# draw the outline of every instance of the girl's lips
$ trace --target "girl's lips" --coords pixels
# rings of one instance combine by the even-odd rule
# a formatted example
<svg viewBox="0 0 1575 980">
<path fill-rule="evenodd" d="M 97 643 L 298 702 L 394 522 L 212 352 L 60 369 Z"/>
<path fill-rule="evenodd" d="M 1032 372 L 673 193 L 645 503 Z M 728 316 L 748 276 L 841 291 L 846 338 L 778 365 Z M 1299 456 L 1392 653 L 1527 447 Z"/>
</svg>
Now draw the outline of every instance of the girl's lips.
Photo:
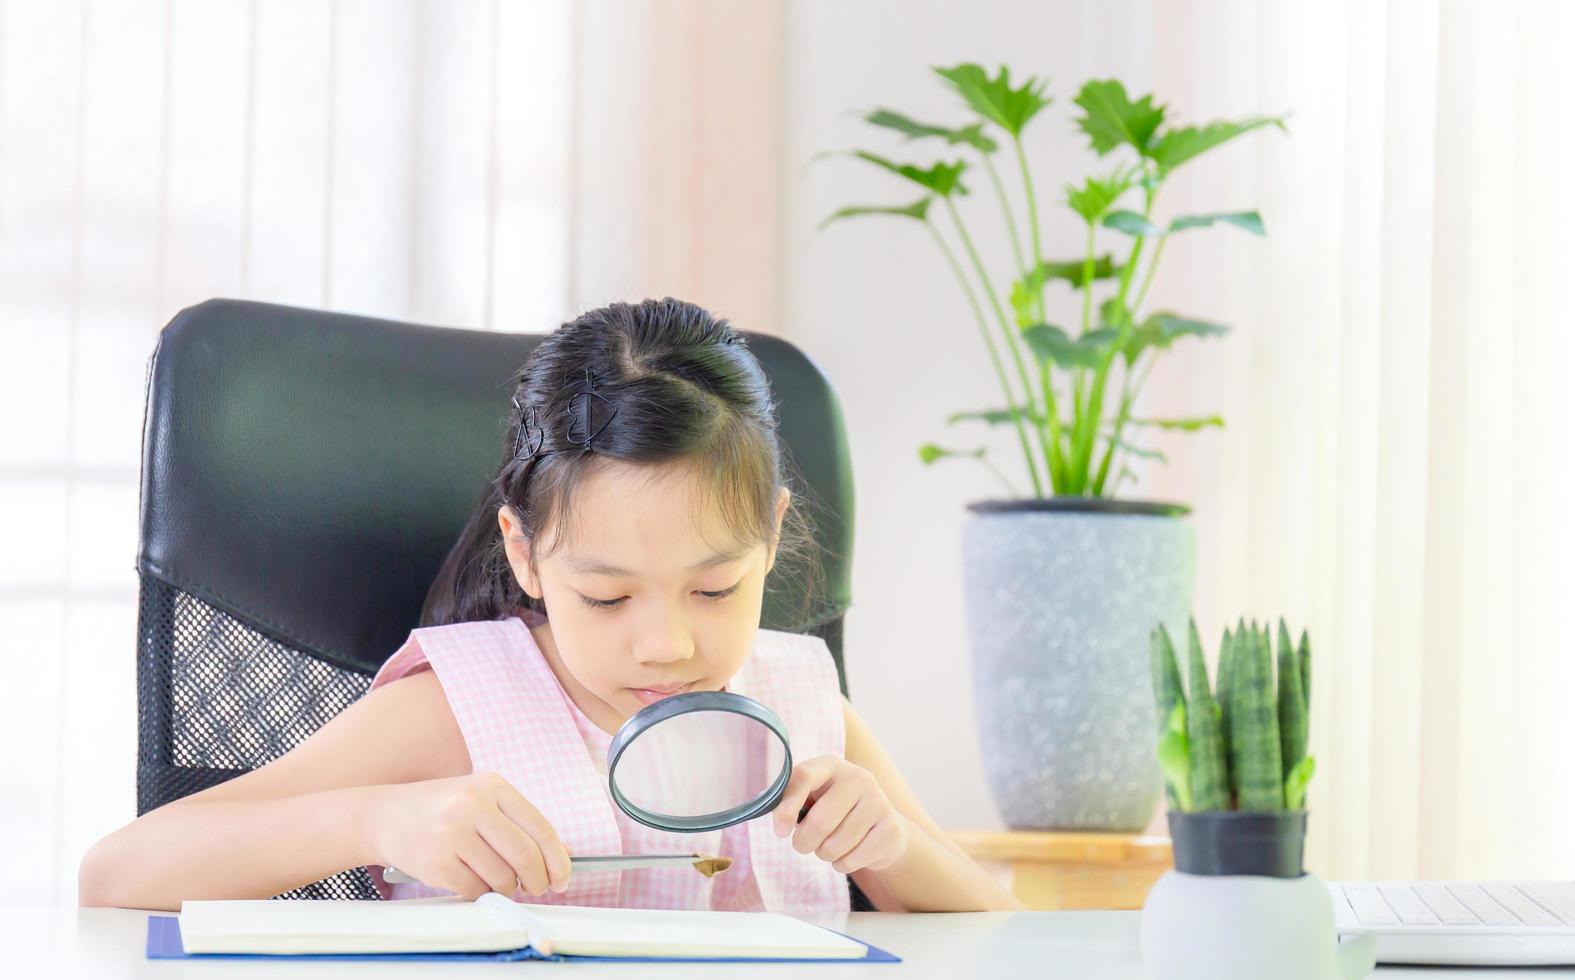
<svg viewBox="0 0 1575 980">
<path fill-rule="evenodd" d="M 631 689 L 632 693 L 641 703 L 649 705 L 668 697 L 686 692 L 693 687 L 693 682 L 669 689 Z"/>
</svg>

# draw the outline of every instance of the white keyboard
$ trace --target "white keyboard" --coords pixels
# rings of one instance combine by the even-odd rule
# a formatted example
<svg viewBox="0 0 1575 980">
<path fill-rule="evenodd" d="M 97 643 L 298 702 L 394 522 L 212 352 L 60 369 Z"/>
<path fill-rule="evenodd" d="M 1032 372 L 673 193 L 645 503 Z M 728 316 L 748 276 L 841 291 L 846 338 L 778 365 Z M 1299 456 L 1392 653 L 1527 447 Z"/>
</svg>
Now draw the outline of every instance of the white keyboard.
<svg viewBox="0 0 1575 980">
<path fill-rule="evenodd" d="M 1575 965 L 1575 882 L 1427 882 L 1336 882 L 1329 885 L 1335 905 L 1337 928 L 1342 936 L 1370 933 L 1376 935 L 1378 962 L 1465 965 Z"/>
</svg>

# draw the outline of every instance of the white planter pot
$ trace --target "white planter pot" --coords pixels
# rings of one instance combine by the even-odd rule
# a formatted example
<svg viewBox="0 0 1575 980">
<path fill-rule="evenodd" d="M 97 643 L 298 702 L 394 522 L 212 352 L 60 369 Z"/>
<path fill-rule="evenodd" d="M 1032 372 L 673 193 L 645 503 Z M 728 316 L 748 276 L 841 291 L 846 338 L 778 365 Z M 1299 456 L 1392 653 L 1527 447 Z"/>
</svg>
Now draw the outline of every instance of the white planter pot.
<svg viewBox="0 0 1575 980">
<path fill-rule="evenodd" d="M 1357 980 L 1370 974 L 1374 965 L 1374 944 L 1371 935 L 1337 946 L 1332 903 L 1325 884 L 1311 873 L 1289 878 L 1249 876 L 1203 876 L 1168 870 L 1149 893 L 1142 913 L 1141 938 L 1145 976 L 1152 980 Z"/>
<path fill-rule="evenodd" d="M 1333 904 L 1324 882 L 1304 871 L 1302 861 L 1307 818 L 1306 810 L 1282 812 L 1171 812 L 1168 817 L 1177 869 L 1164 874 L 1147 896 L 1140 925 L 1145 975 L 1153 980 L 1355 980 L 1373 971 L 1376 945 L 1371 935 L 1337 947 Z"/>
</svg>

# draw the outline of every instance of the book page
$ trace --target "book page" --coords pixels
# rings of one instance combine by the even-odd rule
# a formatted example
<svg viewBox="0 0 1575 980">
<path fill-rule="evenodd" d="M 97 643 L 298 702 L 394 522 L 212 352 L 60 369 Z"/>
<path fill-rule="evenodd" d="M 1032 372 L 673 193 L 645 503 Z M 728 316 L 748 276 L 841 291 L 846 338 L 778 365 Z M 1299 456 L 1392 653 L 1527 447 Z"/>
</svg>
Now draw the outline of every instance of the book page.
<svg viewBox="0 0 1575 980">
<path fill-rule="evenodd" d="M 182 941 L 187 953 L 253 952 L 270 953 L 484 952 L 517 949 L 527 944 L 526 934 L 517 925 L 491 916 L 471 902 L 462 899 L 450 901 L 266 900 L 184 901 L 179 917 Z"/>
<path fill-rule="evenodd" d="M 455 897 L 398 901 L 327 900 L 323 901 L 248 900 L 184 902 L 180 915 L 181 936 L 187 953 L 325 953 L 486 952 L 519 949 L 529 944 L 533 935 L 547 938 L 552 953 L 593 956 L 801 958 L 863 958 L 867 950 L 863 944 L 791 917 L 768 913 L 649 910 L 518 904 L 502 894 L 487 894 L 475 903 Z"/>
</svg>

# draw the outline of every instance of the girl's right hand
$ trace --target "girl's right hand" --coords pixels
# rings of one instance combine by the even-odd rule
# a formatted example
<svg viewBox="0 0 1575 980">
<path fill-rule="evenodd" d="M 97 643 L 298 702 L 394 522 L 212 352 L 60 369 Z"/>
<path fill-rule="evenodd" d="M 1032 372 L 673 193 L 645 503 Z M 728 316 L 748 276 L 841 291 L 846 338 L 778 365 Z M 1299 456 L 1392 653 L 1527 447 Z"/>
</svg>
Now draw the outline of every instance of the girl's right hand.
<svg viewBox="0 0 1575 980">
<path fill-rule="evenodd" d="M 569 887 L 570 857 L 553 828 L 540 812 L 503 777 L 494 773 L 475 773 L 464 776 L 379 786 L 375 790 L 368 817 L 373 850 L 382 866 L 395 866 L 429 886 L 448 889 L 471 901 L 492 890 L 512 897 L 518 886 L 534 897 L 550 890 L 561 893 Z"/>
</svg>

